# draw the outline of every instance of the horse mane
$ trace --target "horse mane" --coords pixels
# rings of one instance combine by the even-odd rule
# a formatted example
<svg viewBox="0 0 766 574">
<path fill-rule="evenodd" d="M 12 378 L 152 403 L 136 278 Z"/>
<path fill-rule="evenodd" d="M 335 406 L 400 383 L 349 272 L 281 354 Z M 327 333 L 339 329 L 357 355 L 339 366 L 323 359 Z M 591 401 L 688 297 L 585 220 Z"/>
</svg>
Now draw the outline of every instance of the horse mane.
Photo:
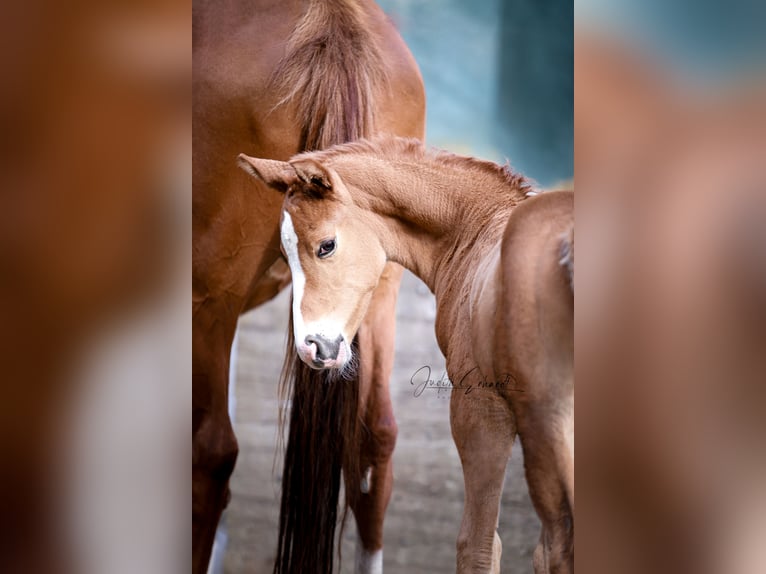
<svg viewBox="0 0 766 574">
<path fill-rule="evenodd" d="M 503 165 L 487 160 L 474 157 L 460 155 L 440 149 L 427 147 L 418 139 L 384 135 L 337 145 L 325 150 L 302 153 L 294 159 L 310 158 L 322 162 L 331 162 L 342 156 L 350 154 L 376 157 L 391 161 L 421 162 L 432 165 L 435 169 L 455 169 L 461 171 L 468 171 L 480 177 L 485 177 L 504 183 L 504 191 L 509 193 L 514 204 L 526 198 L 535 191 L 535 185 L 530 179 L 511 169 L 508 161 Z"/>
<path fill-rule="evenodd" d="M 309 150 L 323 149 L 337 143 L 351 141 L 371 135 L 375 129 L 373 111 L 374 96 L 386 84 L 387 74 L 379 44 L 362 3 L 346 0 L 312 0 L 288 40 L 286 53 L 271 76 L 270 87 L 278 94 L 283 94 L 276 107 L 291 103 L 295 104 L 301 129 L 301 149 Z"/>
</svg>

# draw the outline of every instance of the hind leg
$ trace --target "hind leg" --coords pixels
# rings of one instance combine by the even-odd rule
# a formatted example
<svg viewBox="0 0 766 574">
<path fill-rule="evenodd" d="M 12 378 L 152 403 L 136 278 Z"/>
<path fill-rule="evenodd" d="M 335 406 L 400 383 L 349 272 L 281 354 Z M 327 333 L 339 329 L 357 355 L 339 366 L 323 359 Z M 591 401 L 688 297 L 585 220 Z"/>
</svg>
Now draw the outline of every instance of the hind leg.
<svg viewBox="0 0 766 574">
<path fill-rule="evenodd" d="M 384 271 L 358 335 L 361 361 L 360 368 L 360 400 L 363 410 L 363 418 L 368 431 L 361 446 L 360 458 L 363 477 L 360 484 L 350 486 L 358 489 L 357 495 L 350 497 L 359 535 L 356 554 L 356 574 L 365 574 L 382 571 L 383 521 L 391 493 L 393 479 L 392 458 L 397 432 L 390 396 L 389 382 L 393 365 L 396 301 L 403 268 L 390 263 Z"/>
<path fill-rule="evenodd" d="M 533 555 L 533 570 L 535 574 L 545 574 L 549 572 L 550 568 L 546 548 L 548 545 L 545 534 L 546 532 L 544 527 L 542 527 L 539 539 Z"/>
<path fill-rule="evenodd" d="M 452 432 L 462 463 L 465 487 L 465 505 L 457 545 L 457 573 L 496 573 L 500 571 L 501 543 L 496 531 L 505 472 L 515 434 L 515 424 L 513 415 L 506 402 L 495 394 L 477 391 L 467 395 L 458 390 L 453 390 L 450 413 Z"/>
<path fill-rule="evenodd" d="M 530 495 L 543 524 L 543 530 L 534 557 L 535 574 L 561 574 L 574 572 L 574 468 L 573 445 L 570 439 L 574 420 L 565 408 L 548 409 L 528 405 L 517 416 L 519 431 L 524 452 L 525 468 Z"/>
</svg>

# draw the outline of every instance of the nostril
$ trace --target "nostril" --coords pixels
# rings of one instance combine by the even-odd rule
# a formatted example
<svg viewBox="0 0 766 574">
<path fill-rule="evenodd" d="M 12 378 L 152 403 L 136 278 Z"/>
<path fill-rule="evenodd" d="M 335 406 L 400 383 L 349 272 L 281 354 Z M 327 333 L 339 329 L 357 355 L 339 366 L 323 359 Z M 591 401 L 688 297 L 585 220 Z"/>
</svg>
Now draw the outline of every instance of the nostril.
<svg viewBox="0 0 766 574">
<path fill-rule="evenodd" d="M 322 361 L 335 359 L 337 357 L 339 346 L 339 342 L 332 342 L 318 335 L 310 335 L 305 338 L 306 345 L 314 344 L 316 347 L 316 359 Z"/>
<path fill-rule="evenodd" d="M 323 361 L 327 359 L 327 347 L 324 341 L 320 336 L 310 335 L 305 338 L 305 343 L 309 346 L 313 344 L 316 348 L 316 359 Z"/>
</svg>

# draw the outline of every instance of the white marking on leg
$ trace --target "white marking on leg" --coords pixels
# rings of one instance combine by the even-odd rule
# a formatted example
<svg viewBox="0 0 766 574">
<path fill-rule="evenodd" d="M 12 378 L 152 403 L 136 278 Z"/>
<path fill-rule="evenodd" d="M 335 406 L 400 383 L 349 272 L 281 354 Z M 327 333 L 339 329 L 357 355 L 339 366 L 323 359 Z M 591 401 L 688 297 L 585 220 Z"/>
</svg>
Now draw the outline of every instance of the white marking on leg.
<svg viewBox="0 0 766 574">
<path fill-rule="evenodd" d="M 360 489 L 362 493 L 367 494 L 371 491 L 371 478 L 372 468 L 370 465 L 366 470 L 364 475 L 361 481 Z"/>
<path fill-rule="evenodd" d="M 360 538 L 357 535 L 355 574 L 382 574 L 383 570 L 383 550 L 379 549 L 374 551 L 368 551 L 364 549 Z"/>
</svg>

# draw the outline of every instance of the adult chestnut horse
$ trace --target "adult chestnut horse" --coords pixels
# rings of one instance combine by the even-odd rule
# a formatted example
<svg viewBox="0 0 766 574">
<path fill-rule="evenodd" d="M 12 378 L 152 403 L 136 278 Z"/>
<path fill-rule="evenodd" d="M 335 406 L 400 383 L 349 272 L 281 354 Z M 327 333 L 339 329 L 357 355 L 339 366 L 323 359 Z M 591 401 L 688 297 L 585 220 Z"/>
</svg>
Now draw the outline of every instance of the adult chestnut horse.
<svg viewBox="0 0 766 574">
<path fill-rule="evenodd" d="M 294 279 L 293 326 L 296 349 L 302 360 L 316 368 L 345 369 L 354 354 L 350 343 L 361 324 L 373 290 L 391 260 L 418 274 L 437 297 L 436 333 L 453 387 L 450 409 L 451 427 L 465 473 L 465 506 L 457 547 L 458 572 L 498 572 L 501 547 L 496 531 L 505 469 L 517 431 L 521 439 L 530 494 L 544 527 L 534 560 L 535 572 L 573 572 L 574 540 L 574 404 L 573 343 L 574 204 L 572 192 L 548 192 L 528 198 L 529 187 L 523 178 L 491 162 L 425 150 L 417 140 L 387 137 L 337 146 L 325 151 L 300 154 L 288 163 L 241 156 L 241 166 L 259 180 L 285 194 L 280 237 Z"/>
<path fill-rule="evenodd" d="M 227 412 L 227 384 L 230 350 L 239 314 L 273 297 L 289 280 L 288 269 L 280 254 L 278 227 L 281 199 L 237 169 L 235 156 L 242 151 L 261 157 L 286 159 L 300 151 L 318 149 L 381 131 L 422 137 L 424 128 L 424 91 L 417 66 L 398 33 L 380 9 L 370 0 L 201 0 L 193 6 L 193 436 L 193 573 L 205 572 L 218 520 L 228 497 L 228 481 L 238 453 L 237 442 Z M 358 385 L 322 385 L 327 376 L 296 361 L 285 370 L 294 380 L 293 408 L 284 471 L 277 572 L 331 572 L 341 463 L 348 480 L 361 480 L 362 469 L 371 468 L 368 493 L 349 497 L 361 537 L 360 563 L 364 566 L 382 543 L 382 523 L 391 488 L 391 457 L 396 433 L 387 384 L 393 362 L 394 306 L 402 269 L 392 265 L 385 269 L 357 338 L 361 360 Z M 353 440 L 337 441 L 336 425 L 355 430 Z"/>
</svg>

